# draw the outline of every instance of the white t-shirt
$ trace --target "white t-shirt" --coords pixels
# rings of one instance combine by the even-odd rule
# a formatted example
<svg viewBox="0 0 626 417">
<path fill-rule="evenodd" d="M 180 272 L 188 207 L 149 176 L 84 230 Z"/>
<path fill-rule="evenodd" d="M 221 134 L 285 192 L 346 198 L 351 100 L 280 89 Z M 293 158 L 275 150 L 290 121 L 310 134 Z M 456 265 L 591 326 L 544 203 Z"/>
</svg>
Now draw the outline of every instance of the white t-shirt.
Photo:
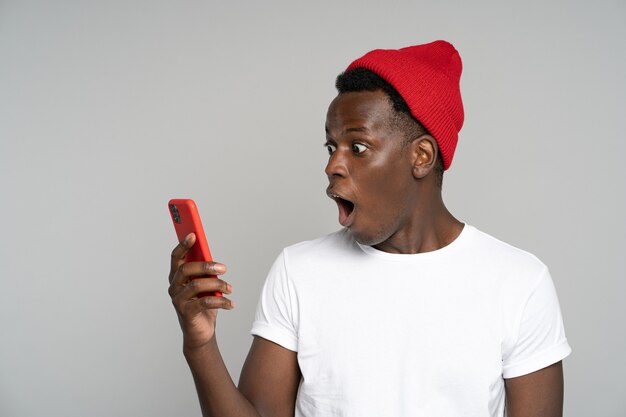
<svg viewBox="0 0 626 417">
<path fill-rule="evenodd" d="M 302 377 L 296 404 L 296 417 L 330 416 L 379 417 L 423 416 L 428 417 L 505 416 L 504 379 L 524 375 L 558 362 L 571 352 L 565 336 L 558 299 L 547 267 L 534 256 L 500 241 L 467 224 L 457 239 L 447 246 L 435 251 L 417 254 L 391 254 L 358 244 L 347 229 L 284 249 L 271 268 L 262 292 L 251 332 L 297 353 Z"/>
</svg>

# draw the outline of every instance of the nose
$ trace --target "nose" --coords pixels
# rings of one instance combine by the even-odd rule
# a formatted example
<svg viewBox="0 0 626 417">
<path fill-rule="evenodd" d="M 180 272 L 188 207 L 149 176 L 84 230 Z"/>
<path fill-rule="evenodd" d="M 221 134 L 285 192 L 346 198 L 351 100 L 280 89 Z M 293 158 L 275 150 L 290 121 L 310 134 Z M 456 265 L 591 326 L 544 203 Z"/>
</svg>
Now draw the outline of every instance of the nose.
<svg viewBox="0 0 626 417">
<path fill-rule="evenodd" d="M 346 177 L 348 174 L 348 169 L 347 164 L 346 157 L 340 149 L 336 149 L 334 153 L 330 156 L 327 164 L 325 169 L 325 173 L 330 181 L 334 177 Z"/>
</svg>

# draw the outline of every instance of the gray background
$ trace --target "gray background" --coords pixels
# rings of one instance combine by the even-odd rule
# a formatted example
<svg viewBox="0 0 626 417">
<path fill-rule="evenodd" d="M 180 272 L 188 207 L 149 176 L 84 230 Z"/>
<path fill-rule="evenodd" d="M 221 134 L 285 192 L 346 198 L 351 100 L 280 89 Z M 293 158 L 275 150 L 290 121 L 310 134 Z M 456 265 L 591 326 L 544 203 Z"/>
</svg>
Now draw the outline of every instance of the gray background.
<svg viewBox="0 0 626 417">
<path fill-rule="evenodd" d="M 248 333 L 259 290 L 269 266 L 282 247 L 338 229 L 336 205 L 325 197 L 323 126 L 327 105 L 334 96 L 333 78 L 353 59 L 373 48 L 395 48 L 442 38 L 455 43 L 465 63 L 462 81 L 466 118 L 455 160 L 444 180 L 444 197 L 450 209 L 461 219 L 537 255 L 550 266 L 559 294 L 572 354 L 565 362 L 567 416 L 623 416 L 626 404 L 621 378 L 626 371 L 624 315 L 625 183 L 623 121 L 626 108 L 626 5 L 625 1 L 439 2 L 325 2 L 73 1 L 0 1 L 0 164 L 2 232 L 0 242 L 0 416 L 190 416 L 199 414 L 193 383 L 181 353 L 180 330 L 166 291 L 169 253 L 176 241 L 165 204 L 170 197 L 191 197 L 197 200 L 215 257 L 229 266 L 238 309 L 221 313 L 218 331 L 224 357 L 236 380 L 251 341 Z"/>
</svg>

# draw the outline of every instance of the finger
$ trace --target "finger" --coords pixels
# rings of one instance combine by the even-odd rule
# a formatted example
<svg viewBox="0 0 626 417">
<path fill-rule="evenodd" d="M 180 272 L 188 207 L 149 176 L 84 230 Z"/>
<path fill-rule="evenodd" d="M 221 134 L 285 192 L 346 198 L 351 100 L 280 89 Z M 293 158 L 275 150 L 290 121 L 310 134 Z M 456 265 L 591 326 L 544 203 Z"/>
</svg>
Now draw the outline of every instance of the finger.
<svg viewBox="0 0 626 417">
<path fill-rule="evenodd" d="M 226 272 L 226 267 L 225 265 L 213 262 L 191 262 L 189 263 L 184 263 L 175 273 L 170 283 L 169 294 L 173 296 L 178 293 L 191 282 L 199 278 L 204 277 L 204 278 L 208 277 L 214 279 L 218 276 Z"/>
<path fill-rule="evenodd" d="M 226 271 L 226 265 L 216 262 L 189 262 L 187 263 L 183 263 L 174 274 L 171 280 L 171 287 L 182 287 L 195 277 L 201 277 L 223 275 Z"/>
<path fill-rule="evenodd" d="M 175 272 L 177 271 L 180 266 L 184 263 L 186 255 L 195 242 L 195 233 L 190 233 L 175 247 L 171 253 L 171 264 L 169 277 L 171 282 Z"/>
<path fill-rule="evenodd" d="M 186 304 L 185 309 L 185 315 L 195 316 L 203 311 L 208 310 L 220 309 L 231 310 L 235 307 L 235 302 L 225 297 L 207 296 L 195 300 L 191 300 Z"/>
<path fill-rule="evenodd" d="M 182 287 L 173 287 L 172 293 L 169 294 L 172 296 L 172 302 L 176 305 L 195 298 L 201 298 L 206 295 L 206 293 L 220 292 L 226 294 L 231 294 L 233 289 L 230 284 L 218 278 L 197 278 L 191 280 L 188 284 Z"/>
</svg>

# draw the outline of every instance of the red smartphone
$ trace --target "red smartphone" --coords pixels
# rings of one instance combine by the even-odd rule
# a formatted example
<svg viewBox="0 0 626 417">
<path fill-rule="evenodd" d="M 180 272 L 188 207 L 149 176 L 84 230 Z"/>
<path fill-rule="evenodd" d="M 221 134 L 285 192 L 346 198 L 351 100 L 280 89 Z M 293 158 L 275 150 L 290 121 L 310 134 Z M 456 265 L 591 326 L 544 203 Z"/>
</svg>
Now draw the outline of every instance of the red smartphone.
<svg viewBox="0 0 626 417">
<path fill-rule="evenodd" d="M 212 261 L 211 253 L 206 238 L 199 213 L 195 202 L 191 199 L 173 199 L 168 202 L 169 210 L 179 243 L 190 233 L 195 233 L 196 241 L 185 257 L 185 262 L 193 262 L 197 261 L 208 262 Z M 222 296 L 222 292 L 211 292 L 207 293 L 200 293 L 198 297 L 209 296 Z M 214 274 L 211 278 L 217 278 Z"/>
</svg>

